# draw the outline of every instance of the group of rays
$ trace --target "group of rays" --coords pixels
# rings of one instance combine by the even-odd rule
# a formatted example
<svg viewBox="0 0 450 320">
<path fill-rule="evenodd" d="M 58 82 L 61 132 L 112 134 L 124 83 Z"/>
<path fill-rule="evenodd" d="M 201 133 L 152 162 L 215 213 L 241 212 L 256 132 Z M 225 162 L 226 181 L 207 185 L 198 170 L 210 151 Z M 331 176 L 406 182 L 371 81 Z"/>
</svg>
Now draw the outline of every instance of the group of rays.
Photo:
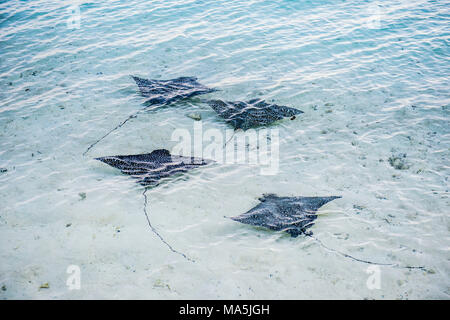
<svg viewBox="0 0 450 320">
<path fill-rule="evenodd" d="M 412 269 L 424 269 L 420 266 L 403 266 L 391 263 L 379 263 L 356 258 L 350 255 L 326 246 L 318 239 L 313 236 L 310 230 L 316 220 L 318 209 L 330 201 L 340 198 L 340 196 L 316 197 L 283 197 L 272 194 L 265 194 L 259 199 L 260 203 L 248 211 L 231 219 L 235 221 L 280 232 L 286 232 L 293 237 L 304 235 L 310 237 L 319 243 L 324 248 L 352 260 L 364 263 Z M 144 211 L 148 224 L 151 229 L 172 252 L 179 254 L 188 260 L 193 261 L 189 256 L 174 249 L 158 232 L 151 223 L 147 209 L 147 190 L 158 185 L 162 179 L 213 163 L 212 160 L 175 155 L 171 155 L 169 151 L 164 149 L 159 149 L 146 154 L 110 156 L 95 158 L 119 170 L 124 174 L 132 176 L 140 184 L 144 187 Z M 270 125 L 280 120 L 288 118 L 294 120 L 302 111 L 294 108 L 268 103 L 261 99 L 255 99 L 244 102 L 238 101 L 204 100 L 225 122 L 236 130 L 244 130 Z M 196 77 L 183 77 L 167 80 L 149 80 L 132 76 L 138 87 L 142 96 L 146 98 L 144 104 L 145 108 L 130 116 L 87 148 L 84 156 L 98 143 L 112 132 L 123 126 L 128 121 L 136 117 L 138 113 L 150 107 L 159 106 L 173 105 L 180 101 L 216 91 L 217 89 L 209 88 L 198 82 Z"/>
</svg>

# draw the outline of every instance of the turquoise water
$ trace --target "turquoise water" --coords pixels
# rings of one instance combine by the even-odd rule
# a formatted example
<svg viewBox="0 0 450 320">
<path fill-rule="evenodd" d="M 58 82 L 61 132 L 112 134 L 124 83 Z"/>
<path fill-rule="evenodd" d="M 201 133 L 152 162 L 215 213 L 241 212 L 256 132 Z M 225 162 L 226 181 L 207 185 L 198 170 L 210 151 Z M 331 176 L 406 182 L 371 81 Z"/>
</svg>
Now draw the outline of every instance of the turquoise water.
<svg viewBox="0 0 450 320">
<path fill-rule="evenodd" d="M 174 299 L 190 298 L 345 299 L 408 299 L 449 297 L 449 203 L 450 93 L 450 1 L 166 1 L 103 1 L 99 3 L 55 1 L 1 1 L 0 6 L 0 172 L 0 275 L 0 298 L 157 298 Z M 176 128 L 193 131 L 194 121 L 185 114 L 201 113 L 203 128 L 229 129 L 208 106 L 195 99 L 153 112 L 144 112 L 100 142 L 85 158 L 82 154 L 90 144 L 142 107 L 143 100 L 130 76 L 167 80 L 180 76 L 197 76 L 202 84 L 221 89 L 207 97 L 235 100 L 262 98 L 305 111 L 296 120 L 277 123 L 280 139 L 279 172 L 275 175 L 261 175 L 258 166 L 227 164 L 190 172 L 147 192 L 152 223 L 171 245 L 195 260 L 194 264 L 171 251 L 149 230 L 143 211 L 142 189 L 134 181 L 92 159 L 97 156 L 143 153 L 176 145 L 170 138 Z M 423 271 L 380 266 L 378 288 L 369 287 L 369 266 L 328 251 L 309 238 L 295 238 L 254 228 L 223 218 L 245 212 L 257 204 L 257 197 L 269 192 L 285 196 L 343 196 L 322 208 L 312 232 L 326 245 L 365 260 L 425 267 Z M 81 272 L 81 290 L 69 290 L 66 284 L 68 265 L 78 265 Z M 388 163 L 390 156 L 406 153 L 407 169 L 397 170 Z"/>
</svg>

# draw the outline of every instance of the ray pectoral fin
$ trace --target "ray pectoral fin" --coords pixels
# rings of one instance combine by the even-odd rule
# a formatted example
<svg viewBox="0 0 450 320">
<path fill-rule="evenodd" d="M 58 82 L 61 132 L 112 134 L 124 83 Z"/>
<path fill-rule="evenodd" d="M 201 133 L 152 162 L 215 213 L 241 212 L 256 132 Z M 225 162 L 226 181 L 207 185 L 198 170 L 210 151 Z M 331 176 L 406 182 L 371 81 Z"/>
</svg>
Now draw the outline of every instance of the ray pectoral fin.
<svg viewBox="0 0 450 320">
<path fill-rule="evenodd" d="M 151 81 L 147 79 L 142 78 L 132 75 L 129 76 L 139 85 L 147 85 L 151 84 Z"/>
<path fill-rule="evenodd" d="M 119 168 L 119 163 L 124 162 L 119 159 L 114 157 L 97 157 L 99 158 L 94 158 L 94 159 L 102 162 L 111 166 L 115 168 Z"/>
<path fill-rule="evenodd" d="M 343 197 L 341 196 L 331 196 L 326 198 L 329 199 L 327 202 L 337 199 L 339 199 Z"/>
<path fill-rule="evenodd" d="M 153 156 L 164 157 L 169 157 L 171 156 L 170 152 L 166 149 L 158 149 L 153 151 L 149 154 Z"/>
<path fill-rule="evenodd" d="M 305 113 L 303 111 L 298 109 L 292 108 L 293 110 L 293 115 L 297 115 Z"/>
<path fill-rule="evenodd" d="M 188 82 L 195 82 L 199 79 L 197 77 L 193 76 L 184 76 L 182 77 L 181 77 L 174 79 L 174 82 L 183 82 L 181 83 Z"/>
<path fill-rule="evenodd" d="M 329 202 L 330 202 L 336 199 L 343 198 L 340 196 L 332 196 L 328 197 L 300 197 L 298 198 L 300 202 L 304 203 L 305 207 L 305 212 L 309 213 L 310 214 L 314 214 L 323 206 Z"/>
<path fill-rule="evenodd" d="M 262 202 L 263 202 L 267 200 L 268 199 L 273 198 L 277 198 L 277 195 L 273 193 L 266 193 L 268 194 L 263 194 L 263 196 L 257 199 Z"/>
</svg>

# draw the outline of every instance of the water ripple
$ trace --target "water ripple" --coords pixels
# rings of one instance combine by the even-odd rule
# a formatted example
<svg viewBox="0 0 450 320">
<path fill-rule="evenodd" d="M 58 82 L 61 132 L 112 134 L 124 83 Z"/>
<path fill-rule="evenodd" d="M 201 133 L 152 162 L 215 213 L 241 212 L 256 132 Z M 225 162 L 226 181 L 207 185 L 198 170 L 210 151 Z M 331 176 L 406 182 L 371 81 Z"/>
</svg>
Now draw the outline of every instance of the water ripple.
<svg viewBox="0 0 450 320">
<path fill-rule="evenodd" d="M 379 5 L 371 1 L 213 1 L 108 1 L 80 4 L 80 28 L 68 28 L 71 1 L 34 1 L 0 2 L 0 167 L 8 170 L 0 173 L 1 283 L 9 288 L 0 298 L 117 298 L 109 287 L 119 288 L 123 298 L 448 298 L 449 268 L 448 190 L 450 138 L 449 113 L 449 5 L 444 1 L 393 1 Z M 261 98 L 301 109 L 306 112 L 295 120 L 277 123 L 280 134 L 280 169 L 276 176 L 264 176 L 257 165 L 219 164 L 169 180 L 147 193 L 152 223 L 171 245 L 196 260 L 195 265 L 170 252 L 149 230 L 144 217 L 142 191 L 133 181 L 91 159 L 81 156 L 87 146 L 113 127 L 144 106 L 130 75 L 164 79 L 182 76 L 197 76 L 203 84 L 222 90 L 209 96 L 229 100 Z M 238 224 L 227 218 L 249 210 L 261 194 L 271 192 L 283 195 L 340 195 L 344 197 L 322 208 L 312 232 L 328 246 L 363 259 L 406 265 L 426 265 L 427 271 L 408 271 L 382 267 L 382 290 L 368 290 L 366 266 L 343 258 L 304 238 L 292 239 L 285 235 Z M 224 131 L 228 127 L 205 105 L 195 100 L 169 108 L 141 114 L 97 145 L 90 156 L 141 153 L 175 146 L 170 136 L 177 127 L 193 131 L 193 121 L 184 114 L 201 112 L 204 130 L 214 128 Z M 64 274 L 69 264 L 82 266 L 84 293 L 66 290 Z M 405 153 L 410 168 L 396 171 L 388 162 L 391 156 Z M 38 291 L 39 284 L 51 282 L 50 291 Z"/>
</svg>

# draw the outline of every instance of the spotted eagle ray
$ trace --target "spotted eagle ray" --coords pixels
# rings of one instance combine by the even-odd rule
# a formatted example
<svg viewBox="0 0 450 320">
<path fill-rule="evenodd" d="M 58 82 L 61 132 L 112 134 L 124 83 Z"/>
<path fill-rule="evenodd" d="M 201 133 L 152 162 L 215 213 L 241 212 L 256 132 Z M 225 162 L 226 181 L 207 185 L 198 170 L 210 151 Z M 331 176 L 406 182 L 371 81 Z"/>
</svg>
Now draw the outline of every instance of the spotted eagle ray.
<svg viewBox="0 0 450 320">
<path fill-rule="evenodd" d="M 90 145 L 82 155 L 86 155 L 94 146 L 105 138 L 110 134 L 121 127 L 131 119 L 136 118 L 138 113 L 147 110 L 151 107 L 155 106 L 160 107 L 171 104 L 177 101 L 212 92 L 217 91 L 217 89 L 209 88 L 198 82 L 196 77 L 183 77 L 167 80 L 144 79 L 136 76 L 131 76 L 136 83 L 142 96 L 148 99 L 144 102 L 145 108 L 132 114 L 127 118 L 99 139 Z"/>
<path fill-rule="evenodd" d="M 178 100 L 189 98 L 198 95 L 205 94 L 217 91 L 216 89 L 209 88 L 198 82 L 196 77 L 181 77 L 169 80 L 149 80 L 133 76 L 132 77 L 138 86 L 142 96 L 147 98 L 145 105 L 166 105 Z"/>
<path fill-rule="evenodd" d="M 316 241 L 327 250 L 332 251 L 345 257 L 363 263 L 388 266 L 410 269 L 425 269 L 421 266 L 402 266 L 395 264 L 379 263 L 360 259 L 347 254 L 324 245 L 321 241 L 312 235 L 312 231 L 306 231 L 313 226 L 314 222 L 317 218 L 317 212 L 320 207 L 333 200 L 340 198 L 342 196 L 316 197 L 280 197 L 274 194 L 265 194 L 259 199 L 260 203 L 245 213 L 235 217 L 231 217 L 232 220 L 242 223 L 288 233 L 294 238 L 302 234 L 310 237 Z"/>
<path fill-rule="evenodd" d="M 274 104 L 270 104 L 260 99 L 253 99 L 246 102 L 240 101 L 209 100 L 205 101 L 214 111 L 236 130 L 239 129 L 245 130 L 274 123 L 276 121 L 288 118 L 295 119 L 296 115 L 303 113 L 303 111 L 293 108 Z"/>
<path fill-rule="evenodd" d="M 314 221 L 317 217 L 317 211 L 320 207 L 333 200 L 341 197 L 337 196 L 325 197 L 279 197 L 274 194 L 265 194 L 259 199 L 260 203 L 250 210 L 245 213 L 230 219 L 246 224 L 265 227 L 272 230 L 279 231 L 284 231 L 288 233 L 294 238 L 301 234 L 306 234 L 306 229 L 310 228 L 314 223 Z"/>
<path fill-rule="evenodd" d="M 128 155 L 99 157 L 95 159 L 105 163 L 115 168 L 120 169 L 123 174 L 131 175 L 132 177 L 136 178 L 138 182 L 145 187 L 158 185 L 159 181 L 164 178 L 180 173 L 186 172 L 191 169 L 206 165 L 212 162 L 211 160 L 199 159 L 199 158 L 171 155 L 169 151 L 165 149 L 159 149 L 147 154 Z"/>
<path fill-rule="evenodd" d="M 120 169 L 123 174 L 129 175 L 136 179 L 138 183 L 145 187 L 143 194 L 144 198 L 144 211 L 148 224 L 151 229 L 172 252 L 177 253 L 189 260 L 194 261 L 182 253 L 176 250 L 169 244 L 165 240 L 152 225 L 147 210 L 147 197 L 146 192 L 149 187 L 154 187 L 158 185 L 160 180 L 178 174 L 183 173 L 198 167 L 207 165 L 213 162 L 212 160 L 207 160 L 199 158 L 171 155 L 169 151 L 164 149 L 159 149 L 147 154 L 127 155 L 100 157 L 95 159 L 105 163 L 115 168 Z"/>
</svg>

